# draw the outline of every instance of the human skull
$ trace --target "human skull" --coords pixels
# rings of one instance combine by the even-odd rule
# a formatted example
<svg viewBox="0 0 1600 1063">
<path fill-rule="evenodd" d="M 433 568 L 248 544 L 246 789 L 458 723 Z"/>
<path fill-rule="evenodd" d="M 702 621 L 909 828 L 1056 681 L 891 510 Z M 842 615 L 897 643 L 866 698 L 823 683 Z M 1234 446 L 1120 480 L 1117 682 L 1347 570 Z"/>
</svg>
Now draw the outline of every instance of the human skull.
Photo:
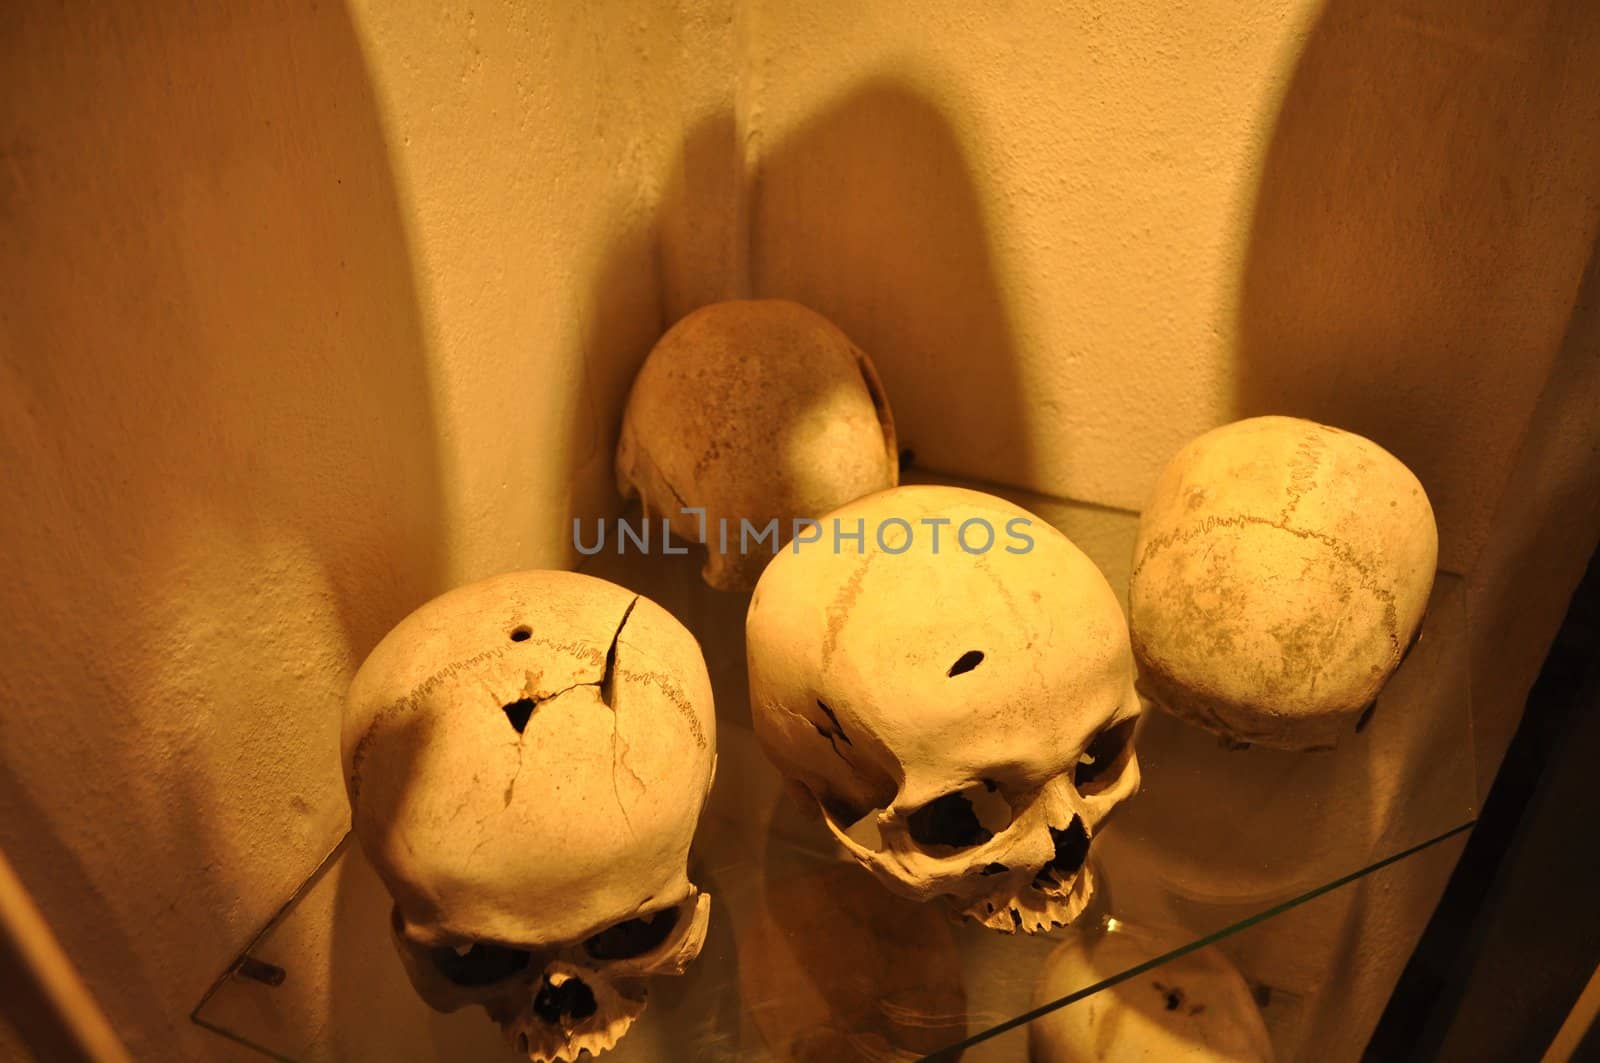
<svg viewBox="0 0 1600 1063">
<path fill-rule="evenodd" d="M 1087 849 L 1109 814 L 1139 787 L 1132 735 L 1139 710 L 1126 625 L 1116 597 L 1097 567 L 1062 534 L 1019 507 L 977 491 L 916 485 L 882 492 L 835 510 L 823 523 L 821 541 L 801 541 L 772 561 L 755 590 L 747 617 L 747 650 L 754 729 L 766 753 L 804 801 L 814 801 L 836 841 L 891 889 L 921 901 L 946 896 L 961 915 L 998 930 L 1035 932 L 1068 923 L 1082 911 L 1092 891 Z"/>
<path fill-rule="evenodd" d="M 640 496 L 646 516 L 663 516 L 678 538 L 706 544 L 708 557 L 702 576 L 713 588 L 750 590 L 775 548 L 790 537 L 796 519 L 813 518 L 844 503 L 898 483 L 898 457 L 892 416 L 871 360 L 826 318 L 798 304 L 782 300 L 735 300 L 708 305 L 679 320 L 654 346 L 636 377 L 626 407 L 616 459 L 617 484 L 625 497 Z M 756 536 L 775 521 L 775 534 L 765 549 L 741 550 L 741 521 L 748 521 Z"/>
<path fill-rule="evenodd" d="M 714 720 L 708 675 L 695 638 L 657 604 L 603 580 L 562 570 L 508 573 L 448 592 L 406 616 L 372 651 L 352 683 L 342 728 L 343 761 L 354 832 L 393 899 L 393 938 L 415 989 L 427 1004 L 444 1012 L 479 1003 L 500 1024 L 512 1045 L 535 1061 L 567 1061 L 611 1047 L 643 1010 L 648 977 L 682 973 L 704 941 L 710 899 L 687 880 L 687 852 L 714 772 Z"/>
<path fill-rule="evenodd" d="M 1133 1063 L 1273 1063 L 1274 1053 L 1263 1018 L 1247 983 L 1230 961 L 1212 946 L 1171 959 L 1137 976 L 1102 989 L 1089 998 L 1057 1009 L 1029 1023 L 1029 1059 L 1035 1063 L 1087 1063 L 1112 1057 Z M 1112 919 L 1110 928 L 1074 934 L 1052 951 L 1041 970 L 1034 1001 L 1036 1007 L 1049 1004 L 1155 959 L 1188 940 L 1165 940 Z"/>
<path fill-rule="evenodd" d="M 1418 479 L 1395 457 L 1361 436 L 1293 417 L 1258 417 L 1220 427 L 1190 442 L 1168 463 L 1140 520 L 1130 591 L 1130 624 L 1142 695 L 1175 715 L 1218 733 L 1231 742 L 1294 749 L 1326 748 L 1360 721 L 1419 633 L 1437 564 L 1437 536 L 1431 507 Z"/>
</svg>

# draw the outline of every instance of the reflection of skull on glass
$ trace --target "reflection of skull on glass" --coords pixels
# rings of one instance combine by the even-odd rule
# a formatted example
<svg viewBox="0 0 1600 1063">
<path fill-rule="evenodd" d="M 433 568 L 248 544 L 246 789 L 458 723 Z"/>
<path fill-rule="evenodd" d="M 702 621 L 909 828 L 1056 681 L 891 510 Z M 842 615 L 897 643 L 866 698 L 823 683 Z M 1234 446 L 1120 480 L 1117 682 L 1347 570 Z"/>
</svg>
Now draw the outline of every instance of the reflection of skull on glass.
<svg viewBox="0 0 1600 1063">
<path fill-rule="evenodd" d="M 947 896 L 962 915 L 1002 931 L 1039 931 L 1070 922 L 1085 908 L 1093 886 L 1086 858 L 1090 842 L 1114 807 L 1137 791 L 1139 776 L 1132 741 L 1138 709 L 1127 627 L 1116 597 L 1097 567 L 1061 533 L 1002 499 L 963 489 L 919 485 L 882 492 L 841 508 L 823 520 L 822 539 L 779 554 L 760 579 L 747 618 L 747 646 L 754 725 L 767 755 L 808 801 L 814 799 L 836 841 L 891 888 L 916 900 Z"/>
<path fill-rule="evenodd" d="M 372 652 L 352 684 L 343 727 L 343 753 L 354 831 L 394 900 L 393 937 L 412 983 L 427 1004 L 444 1011 L 481 1003 L 517 1049 L 535 1060 L 570 1060 L 611 1047 L 643 1009 L 648 976 L 682 973 L 704 941 L 709 899 L 687 879 L 687 853 L 714 770 L 714 719 L 707 671 L 694 638 L 659 605 L 605 581 L 572 572 L 510 573 L 449 592 L 408 615 Z"/>
<path fill-rule="evenodd" d="M 1092 1003 L 1057 1008 L 1028 1025 L 1031 1063 L 1089 1063 L 1107 1058 L 1106 1048 L 1114 1045 L 1113 1059 L 1143 1063 L 1272 1063 L 1275 1052 L 1250 986 L 1227 958 L 1213 946 L 1179 955 L 1096 993 Z M 1034 1003 L 1041 1007 L 1142 966 L 1192 940 L 1193 934 L 1162 935 L 1110 919 L 1104 927 L 1070 935 L 1052 952 L 1039 971 Z"/>
</svg>

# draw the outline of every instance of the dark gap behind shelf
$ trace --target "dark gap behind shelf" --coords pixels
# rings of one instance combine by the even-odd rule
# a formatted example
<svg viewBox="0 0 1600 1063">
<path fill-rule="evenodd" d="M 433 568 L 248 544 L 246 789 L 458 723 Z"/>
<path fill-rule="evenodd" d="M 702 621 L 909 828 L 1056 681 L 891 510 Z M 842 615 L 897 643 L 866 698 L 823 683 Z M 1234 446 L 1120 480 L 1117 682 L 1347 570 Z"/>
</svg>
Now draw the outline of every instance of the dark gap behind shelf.
<svg viewBox="0 0 1600 1063">
<path fill-rule="evenodd" d="M 1600 728 L 1600 562 L 1592 558 L 1532 690 L 1524 714 L 1462 856 L 1367 1048 L 1368 1060 L 1539 1060 L 1600 960 Z M 1577 1059 L 1600 1059 L 1599 1033 L 1591 1029 Z"/>
</svg>

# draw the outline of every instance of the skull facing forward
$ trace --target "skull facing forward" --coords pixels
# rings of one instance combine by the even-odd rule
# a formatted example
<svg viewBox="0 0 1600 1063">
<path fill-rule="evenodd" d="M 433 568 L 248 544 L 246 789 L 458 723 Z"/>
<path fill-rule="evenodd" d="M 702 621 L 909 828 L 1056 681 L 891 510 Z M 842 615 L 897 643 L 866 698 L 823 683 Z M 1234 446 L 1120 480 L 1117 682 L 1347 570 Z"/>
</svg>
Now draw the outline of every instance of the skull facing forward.
<svg viewBox="0 0 1600 1063">
<path fill-rule="evenodd" d="M 917 485 L 881 492 L 836 510 L 823 521 L 823 537 L 782 552 L 758 583 L 746 620 L 754 729 L 769 757 L 807 802 L 815 802 L 835 840 L 893 890 L 917 900 L 945 897 L 963 917 L 1004 932 L 1049 930 L 1080 915 L 1093 890 L 1087 850 L 1108 815 L 1139 787 L 1132 735 L 1139 711 L 1128 631 L 1117 599 L 1097 567 L 1062 534 L 1015 505 L 979 492 Z"/>
<path fill-rule="evenodd" d="M 353 682 L 342 727 L 343 759 L 355 833 L 393 899 L 393 938 L 415 990 L 432 1008 L 447 1011 L 478 1003 L 500 1024 L 512 1045 L 535 1061 L 569 1061 L 610 1048 L 643 1010 L 649 977 L 682 973 L 703 944 L 710 901 L 687 878 L 687 853 L 714 770 L 714 721 L 709 680 L 698 646 L 689 632 L 655 603 L 605 581 L 567 571 L 510 573 L 449 592 L 410 614 L 373 650 Z"/>
</svg>

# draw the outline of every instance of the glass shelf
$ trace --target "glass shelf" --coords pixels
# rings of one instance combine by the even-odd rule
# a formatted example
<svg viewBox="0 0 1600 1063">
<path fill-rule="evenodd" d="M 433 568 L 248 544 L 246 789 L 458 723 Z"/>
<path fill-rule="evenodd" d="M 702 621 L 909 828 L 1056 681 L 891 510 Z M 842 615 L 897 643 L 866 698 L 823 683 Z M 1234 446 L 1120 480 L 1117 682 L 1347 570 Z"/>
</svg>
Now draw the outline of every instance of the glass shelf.
<svg viewBox="0 0 1600 1063">
<path fill-rule="evenodd" d="M 1466 675 L 1467 622 L 1461 578 L 1439 573 L 1420 643 L 1385 689 L 1368 725 L 1327 753 L 1225 749 L 1216 738 L 1158 712 L 1147 712 L 1136 741 L 1144 785 L 1093 841 L 1098 896 L 1080 923 L 1044 936 L 1011 936 L 948 921 L 940 909 L 897 899 L 845 859 L 821 825 L 788 800 L 750 732 L 742 627 L 749 596 L 712 591 L 699 582 L 699 557 L 628 554 L 591 557 L 583 569 L 647 595 L 674 613 L 699 638 L 711 674 L 718 712 L 718 775 L 691 857 L 691 878 L 713 897 L 712 923 L 703 952 L 686 976 L 656 980 L 646 1013 L 607 1058 L 616 1061 L 913 1059 L 928 1055 L 977 1061 L 1023 1058 L 1035 1011 L 1162 980 L 1161 965 L 1214 942 L 1245 977 L 1280 1061 L 1296 1057 L 1304 1031 L 1303 1004 L 1317 993 L 1326 972 L 1284 960 L 1283 914 L 1468 829 L 1475 818 L 1476 785 Z M 353 841 L 346 838 L 203 999 L 192 1018 L 206 1028 L 275 1059 L 516 1059 L 478 1008 L 438 1015 L 415 997 L 388 940 L 389 899 Z M 1011 498 L 1058 527 L 1097 562 L 1125 601 L 1136 516 L 987 485 L 969 485 Z M 1134 927 L 1157 945 L 1116 970 L 1097 969 L 1084 985 L 1056 980 L 1041 1001 L 1037 984 L 1049 954 L 1068 939 L 1105 933 Z"/>
</svg>

